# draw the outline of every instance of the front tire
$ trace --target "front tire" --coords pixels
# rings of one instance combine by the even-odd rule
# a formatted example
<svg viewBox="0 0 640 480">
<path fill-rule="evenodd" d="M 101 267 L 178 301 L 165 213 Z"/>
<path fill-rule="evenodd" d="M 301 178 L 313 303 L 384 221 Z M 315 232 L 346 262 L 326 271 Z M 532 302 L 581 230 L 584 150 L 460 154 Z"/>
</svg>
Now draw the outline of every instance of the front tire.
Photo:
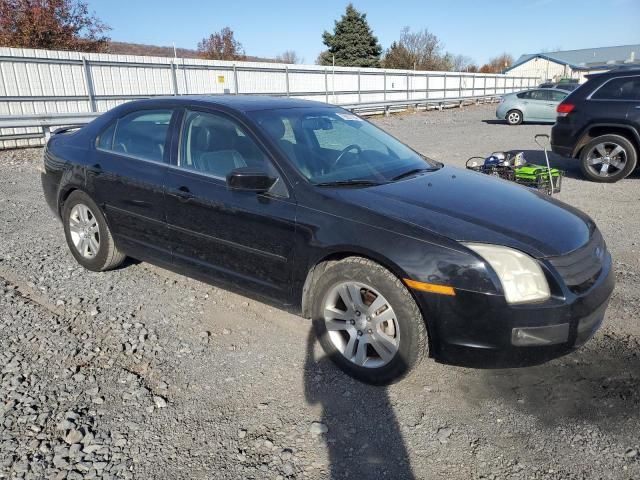
<svg viewBox="0 0 640 480">
<path fill-rule="evenodd" d="M 521 111 L 515 109 L 509 111 L 506 116 L 506 120 L 509 125 L 518 125 L 522 123 L 523 121 L 523 115 Z"/>
<path fill-rule="evenodd" d="M 613 183 L 625 178 L 635 169 L 637 162 L 637 152 L 633 144 L 626 138 L 622 136 L 612 134 L 610 135 L 603 135 L 595 138 L 585 145 L 580 154 L 580 167 L 585 177 L 592 181 L 604 183 Z"/>
<path fill-rule="evenodd" d="M 405 285 L 394 275 L 379 264 L 361 257 L 350 257 L 341 261 L 322 264 L 323 271 L 313 287 L 312 318 L 315 332 L 325 352 L 339 367 L 352 377 L 369 384 L 384 385 L 398 381 L 415 369 L 428 352 L 427 330 L 418 306 Z"/>
<path fill-rule="evenodd" d="M 117 249 L 105 218 L 97 204 L 84 192 L 77 190 L 69 195 L 64 204 L 62 214 L 62 218 L 66 240 L 72 254 L 81 266 L 91 271 L 99 272 L 116 268 L 123 263 L 126 256 Z"/>
</svg>

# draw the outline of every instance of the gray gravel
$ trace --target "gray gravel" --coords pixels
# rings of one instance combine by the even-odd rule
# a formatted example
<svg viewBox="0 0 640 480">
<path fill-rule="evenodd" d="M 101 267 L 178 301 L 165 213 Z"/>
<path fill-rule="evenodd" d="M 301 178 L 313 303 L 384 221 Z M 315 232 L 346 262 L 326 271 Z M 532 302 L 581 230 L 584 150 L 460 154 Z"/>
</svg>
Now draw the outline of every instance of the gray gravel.
<svg viewBox="0 0 640 480">
<path fill-rule="evenodd" d="M 598 185 L 581 180 L 569 161 L 553 160 L 571 173 L 558 198 L 588 212 L 598 223 L 614 256 L 618 282 L 603 329 L 581 351 L 538 367 L 509 370 L 475 370 L 445 366 L 427 360 L 412 377 L 387 389 L 361 385 L 342 374 L 325 358 L 311 336 L 308 322 L 273 306 L 142 263 L 131 262 L 117 271 L 99 274 L 80 269 L 66 248 L 61 226 L 44 205 L 39 183 L 40 149 L 0 152 L 0 478 L 284 479 L 299 478 L 533 479 L 640 478 L 640 305 L 639 216 L 640 185 L 638 175 L 614 185 Z M 533 135 L 550 131 L 548 125 L 509 126 L 492 123 L 494 105 L 376 119 L 379 124 L 429 156 L 460 166 L 467 157 L 502 149 L 521 149 L 538 161 Z"/>
</svg>

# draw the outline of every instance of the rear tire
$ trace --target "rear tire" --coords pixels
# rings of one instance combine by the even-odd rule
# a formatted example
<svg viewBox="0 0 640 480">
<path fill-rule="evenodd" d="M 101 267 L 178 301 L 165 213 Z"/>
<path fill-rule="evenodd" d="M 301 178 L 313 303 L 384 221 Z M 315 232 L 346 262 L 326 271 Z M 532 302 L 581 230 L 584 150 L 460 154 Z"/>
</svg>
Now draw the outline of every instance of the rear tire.
<svg viewBox="0 0 640 480">
<path fill-rule="evenodd" d="M 580 167 L 585 177 L 590 180 L 603 183 L 613 183 L 625 178 L 635 169 L 637 162 L 637 152 L 635 146 L 626 138 L 620 135 L 611 134 L 597 137 L 592 140 L 581 149 L 580 160 Z"/>
<path fill-rule="evenodd" d="M 312 318 L 315 333 L 326 354 L 345 372 L 356 379 L 369 384 L 384 385 L 398 381 L 414 370 L 428 352 L 427 330 L 419 309 L 408 289 L 396 276 L 380 265 L 368 259 L 357 257 L 349 257 L 341 261 L 327 263 L 317 267 L 323 270 L 313 287 Z M 353 302 L 343 301 L 346 291 L 348 299 L 357 298 Z"/>
<path fill-rule="evenodd" d="M 66 240 L 72 254 L 81 266 L 91 271 L 99 272 L 116 268 L 122 264 L 126 256 L 117 249 L 105 218 L 97 204 L 84 192 L 77 190 L 69 195 L 64 204 L 62 214 L 62 218 Z"/>
<path fill-rule="evenodd" d="M 523 115 L 521 111 L 514 109 L 515 110 L 510 110 L 506 115 L 506 120 L 509 125 L 518 125 L 522 123 L 523 121 Z"/>
</svg>

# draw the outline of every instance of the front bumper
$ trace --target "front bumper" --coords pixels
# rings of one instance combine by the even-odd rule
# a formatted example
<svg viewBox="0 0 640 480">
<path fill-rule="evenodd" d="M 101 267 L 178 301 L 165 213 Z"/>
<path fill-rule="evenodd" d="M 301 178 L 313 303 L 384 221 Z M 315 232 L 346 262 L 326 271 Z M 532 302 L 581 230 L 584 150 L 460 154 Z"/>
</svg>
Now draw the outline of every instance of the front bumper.
<svg viewBox="0 0 640 480">
<path fill-rule="evenodd" d="M 477 368 L 506 368 L 539 364 L 571 352 L 589 340 L 602 324 L 607 305 L 615 284 L 614 274 L 611 268 L 611 258 L 608 254 L 596 279 L 587 291 L 578 294 L 564 288 L 547 301 L 539 304 L 517 305 L 508 305 L 503 296 L 461 291 L 456 291 L 456 297 L 416 292 L 416 296 L 429 329 L 431 353 L 439 362 Z"/>
</svg>

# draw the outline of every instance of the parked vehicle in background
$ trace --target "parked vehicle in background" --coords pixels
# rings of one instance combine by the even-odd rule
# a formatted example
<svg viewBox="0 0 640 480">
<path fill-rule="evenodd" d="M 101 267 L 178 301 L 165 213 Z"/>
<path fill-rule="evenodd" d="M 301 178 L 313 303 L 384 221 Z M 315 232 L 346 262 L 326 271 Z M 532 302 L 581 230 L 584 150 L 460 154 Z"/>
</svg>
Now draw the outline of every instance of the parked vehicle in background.
<svg viewBox="0 0 640 480">
<path fill-rule="evenodd" d="M 551 123 L 555 122 L 556 116 L 556 107 L 571 92 L 558 89 L 549 89 L 539 88 L 505 95 L 501 99 L 496 111 L 496 116 L 498 119 L 505 120 L 511 125 L 516 125 L 526 122 L 547 122 Z"/>
<path fill-rule="evenodd" d="M 552 151 L 564 156 L 579 159 L 581 169 L 586 178 L 599 182 L 615 182 L 626 177 L 636 168 L 640 145 L 640 68 L 631 69 L 625 68 L 589 76 L 588 81 L 564 100 L 557 108 L 557 120 L 551 132 Z"/>
<path fill-rule="evenodd" d="M 557 82 L 549 82 L 547 83 L 543 83 L 539 85 L 539 88 L 544 88 L 559 89 L 567 91 L 572 91 L 576 89 L 581 85 L 577 82 L 565 82 L 561 83 Z"/>
<path fill-rule="evenodd" d="M 117 268 L 127 255 L 201 278 L 223 283 L 298 307 L 312 322 L 325 352 L 345 371 L 363 381 L 379 384 L 392 382 L 410 372 L 427 353 L 444 362 L 481 366 L 535 364 L 567 353 L 585 343 L 600 326 L 614 285 L 611 256 L 595 223 L 583 213 L 532 190 L 485 175 L 450 167 L 426 158 L 358 116 L 340 108 L 310 101 L 248 96 L 190 97 L 184 96 L 131 102 L 117 107 L 75 132 L 54 134 L 47 144 L 42 181 L 47 203 L 62 220 L 69 249 L 78 262 L 92 272 Z"/>
</svg>

